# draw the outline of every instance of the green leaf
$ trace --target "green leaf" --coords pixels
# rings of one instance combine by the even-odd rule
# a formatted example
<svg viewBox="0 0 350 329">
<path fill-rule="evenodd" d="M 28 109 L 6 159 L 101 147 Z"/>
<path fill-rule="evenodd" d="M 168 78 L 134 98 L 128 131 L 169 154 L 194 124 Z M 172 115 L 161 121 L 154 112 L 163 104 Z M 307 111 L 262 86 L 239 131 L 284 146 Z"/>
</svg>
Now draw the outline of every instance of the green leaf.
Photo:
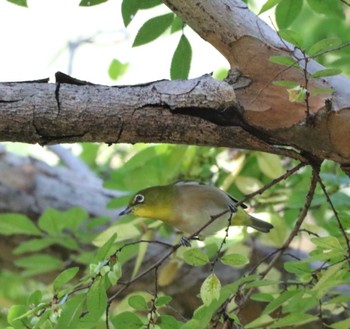
<svg viewBox="0 0 350 329">
<path fill-rule="evenodd" d="M 260 152 L 258 153 L 257 154 L 257 160 L 259 168 L 263 174 L 272 179 L 278 178 L 279 177 L 284 174 L 284 170 L 282 166 L 281 159 L 278 155 L 271 154 Z"/>
<path fill-rule="evenodd" d="M 291 43 L 296 46 L 296 47 L 301 48 L 303 44 L 303 39 L 301 35 L 297 32 L 293 30 L 287 29 L 283 29 L 285 30 L 281 30 L 278 32 L 281 37 L 285 40 Z"/>
<path fill-rule="evenodd" d="M 280 80 L 276 81 L 273 81 L 272 84 L 277 86 L 288 87 L 293 88 L 299 86 L 299 83 L 293 81 L 285 80 Z"/>
<path fill-rule="evenodd" d="M 281 2 L 283 0 L 270 0 L 266 1 L 260 10 L 258 14 L 259 15 L 272 8 Z"/>
<path fill-rule="evenodd" d="M 290 261 L 284 263 L 284 267 L 287 272 L 296 274 L 300 274 L 302 275 L 308 273 L 308 274 L 312 272 L 312 269 L 309 264 L 299 261 Z"/>
<path fill-rule="evenodd" d="M 83 209 L 78 207 L 74 207 L 62 212 L 61 213 L 61 214 L 63 218 L 63 228 L 68 229 L 74 232 L 78 230 L 82 223 L 88 219 L 89 215 L 86 210 Z"/>
<path fill-rule="evenodd" d="M 183 29 L 184 25 L 184 23 L 180 17 L 179 16 L 175 16 L 171 26 L 171 31 L 169 32 L 174 33 Z"/>
<path fill-rule="evenodd" d="M 42 299 L 42 292 L 40 290 L 36 290 L 29 296 L 27 301 L 27 305 L 36 305 L 40 303 Z"/>
<path fill-rule="evenodd" d="M 15 4 L 19 6 L 26 7 L 28 7 L 27 2 L 27 0 L 6 0 L 9 2 Z"/>
<path fill-rule="evenodd" d="M 279 328 L 291 326 L 293 327 L 298 326 L 314 321 L 319 320 L 318 316 L 307 314 L 294 313 L 286 316 L 282 318 L 276 320 L 268 327 L 271 328 Z"/>
<path fill-rule="evenodd" d="M 179 328 L 183 329 L 203 329 L 203 326 L 199 320 L 195 319 L 191 319 L 188 321 Z"/>
<path fill-rule="evenodd" d="M 255 301 L 264 302 L 271 302 L 274 298 L 271 294 L 267 293 L 254 293 L 256 294 L 252 294 L 251 299 Z"/>
<path fill-rule="evenodd" d="M 209 261 L 208 255 L 204 253 L 201 249 L 197 248 L 192 248 L 194 249 L 190 249 L 184 252 L 183 257 L 184 261 L 188 264 L 192 266 L 202 266 L 208 263 Z"/>
<path fill-rule="evenodd" d="M 23 215 L 19 214 L 0 214 L 0 234 L 5 235 L 21 234 L 30 235 L 41 235 L 41 233 L 38 229 L 29 218 Z"/>
<path fill-rule="evenodd" d="M 307 90 L 303 87 L 302 86 L 298 86 L 293 88 L 287 89 L 290 103 L 291 102 L 304 102 L 305 100 Z"/>
<path fill-rule="evenodd" d="M 55 327 L 55 329 L 80 328 L 79 327 L 79 325 L 78 325 L 83 308 L 83 305 L 85 301 L 85 295 L 83 294 L 78 294 L 68 299 L 68 301 L 63 305 L 62 309 L 61 314 Z"/>
<path fill-rule="evenodd" d="M 54 312 L 52 309 L 48 308 L 40 315 L 39 321 L 36 322 L 34 327 L 31 328 L 34 329 L 50 328 L 47 321 Z"/>
<path fill-rule="evenodd" d="M 26 241 L 22 242 L 18 247 L 13 250 L 13 254 L 17 255 L 29 252 L 33 252 L 41 250 L 46 248 L 51 245 L 55 243 L 53 239 L 49 238 L 44 238 L 40 239 L 33 239 Z"/>
<path fill-rule="evenodd" d="M 125 27 L 127 27 L 130 23 L 136 14 L 139 8 L 136 5 L 138 1 L 123 0 L 122 2 L 121 11 L 124 24 Z"/>
<path fill-rule="evenodd" d="M 129 66 L 129 63 L 123 63 L 116 59 L 113 59 L 109 67 L 108 72 L 109 75 L 112 80 L 116 80 L 126 73 L 127 70 Z"/>
<path fill-rule="evenodd" d="M 244 326 L 245 329 L 257 328 L 261 328 L 265 327 L 265 325 L 272 323 L 273 323 L 274 319 L 270 316 L 265 314 L 263 314 L 256 319 L 252 321 Z"/>
<path fill-rule="evenodd" d="M 190 159 L 192 159 L 194 149 L 192 147 L 181 145 L 160 144 L 146 147 L 138 144 L 137 151 L 139 151 L 120 168 L 112 173 L 112 178 L 105 185 L 106 187 L 114 189 L 122 189 L 130 191 L 136 191 L 147 186 L 162 184 L 170 181 L 174 181 L 187 161 L 188 155 L 190 155 Z M 142 169 L 147 166 L 147 175 L 142 174 Z M 165 168 L 171 168 L 171 170 L 162 170 Z M 179 158 L 184 159 L 184 161 L 178 161 Z M 128 177 L 133 177 L 133 179 L 128 179 Z"/>
<path fill-rule="evenodd" d="M 83 325 L 77 326 L 77 328 L 83 327 L 89 324 L 95 326 L 96 323 L 101 317 L 105 312 L 107 305 L 107 296 L 104 284 L 104 279 L 99 280 L 94 282 L 90 288 L 87 294 L 86 299 L 86 304 L 88 313 L 81 318 L 80 323 L 85 324 Z"/>
<path fill-rule="evenodd" d="M 144 325 L 143 321 L 135 314 L 131 312 L 124 312 L 119 314 L 111 320 L 111 321 L 115 328 L 122 328 L 135 329 L 139 329 L 143 327 Z"/>
<path fill-rule="evenodd" d="M 232 253 L 230 254 L 226 254 L 222 257 L 220 259 L 223 264 L 235 267 L 236 266 L 240 266 L 245 265 L 249 263 L 249 260 L 245 255 Z"/>
<path fill-rule="evenodd" d="M 112 236 L 111 235 L 107 241 L 105 239 L 105 243 L 100 247 L 95 256 L 95 262 L 104 261 L 110 256 L 111 250 L 112 247 L 117 237 L 117 235 L 115 232 Z"/>
<path fill-rule="evenodd" d="M 87 6 L 85 7 L 93 6 L 109 1 L 107 0 L 81 0 L 81 3 L 80 1 L 79 6 Z"/>
<path fill-rule="evenodd" d="M 334 89 L 332 88 L 315 88 L 310 90 L 310 94 L 314 95 L 321 94 L 332 94 L 334 93 Z"/>
<path fill-rule="evenodd" d="M 133 279 L 137 274 L 139 270 L 140 269 L 145 256 L 148 249 L 149 245 L 148 243 L 140 243 L 138 247 L 138 253 L 135 262 L 135 263 L 131 278 L 132 277 Z M 154 231 L 152 230 L 148 230 L 141 236 L 141 240 L 152 240 L 152 239 L 154 236 Z"/>
<path fill-rule="evenodd" d="M 192 56 L 192 49 L 190 44 L 188 40 L 183 33 L 175 51 L 172 58 L 170 72 L 170 76 L 172 80 L 181 79 L 187 79 L 190 71 Z"/>
<path fill-rule="evenodd" d="M 339 284 L 338 280 L 343 276 L 346 270 L 342 269 L 343 263 L 338 263 L 338 264 L 330 266 L 324 271 L 322 272 L 322 276 L 314 286 L 312 289 L 316 294 L 316 298 L 322 298 L 329 290 L 331 288 Z"/>
<path fill-rule="evenodd" d="M 164 306 L 165 305 L 169 303 L 170 301 L 171 303 L 172 298 L 171 296 L 163 295 L 165 296 L 161 296 L 156 299 L 155 305 L 158 307 Z"/>
<path fill-rule="evenodd" d="M 297 313 L 301 314 L 305 313 L 309 310 L 314 309 L 319 305 L 319 301 L 315 296 L 310 294 L 308 291 L 305 295 L 305 291 L 300 291 L 300 293 L 291 298 L 285 306 L 284 304 L 283 311 L 284 314 L 291 313 Z"/>
<path fill-rule="evenodd" d="M 343 320 L 337 322 L 330 325 L 329 326 L 330 328 L 337 329 L 346 329 L 350 328 L 350 318 Z"/>
<path fill-rule="evenodd" d="M 67 269 L 58 275 L 53 282 L 53 288 L 55 292 L 55 293 L 59 291 L 65 283 L 69 282 L 71 280 L 75 277 L 79 270 L 79 267 L 74 267 Z"/>
<path fill-rule="evenodd" d="M 147 303 L 144 297 L 140 295 L 134 295 L 128 298 L 128 302 L 129 306 L 130 306 L 137 310 L 147 310 L 148 308 Z"/>
<path fill-rule="evenodd" d="M 332 250 L 343 251 L 343 247 L 341 245 L 339 241 L 336 237 L 328 236 L 326 237 L 320 237 L 312 238 L 311 241 L 313 244 L 320 248 L 324 250 Z"/>
<path fill-rule="evenodd" d="M 135 0 L 123 0 L 121 9 L 123 20 L 125 27 L 129 26 L 128 25 L 132 20 L 138 11 L 139 10 L 144 9 L 148 9 L 157 6 L 161 4 L 161 0 L 149 0 L 145 1 Z"/>
<path fill-rule="evenodd" d="M 340 1 L 328 0 L 321 0 L 323 1 L 317 0 L 307 0 L 308 4 L 315 12 L 326 15 L 328 17 L 332 17 L 341 18 L 341 19 L 345 18 L 344 8 L 342 5 Z"/>
<path fill-rule="evenodd" d="M 202 284 L 200 290 L 200 295 L 203 302 L 206 306 L 210 305 L 212 301 L 217 300 L 218 300 L 220 296 L 221 286 L 220 280 L 218 278 L 214 273 L 211 273 L 205 280 Z"/>
<path fill-rule="evenodd" d="M 224 67 L 221 67 L 214 71 L 212 75 L 213 77 L 214 78 L 219 80 L 223 80 L 228 76 L 228 72 L 229 72 L 228 68 Z"/>
<path fill-rule="evenodd" d="M 282 65 L 288 66 L 292 66 L 296 65 L 296 63 L 294 59 L 292 57 L 288 56 L 270 56 L 269 59 L 270 62 Z"/>
<path fill-rule="evenodd" d="M 331 38 L 326 38 L 319 41 L 313 45 L 311 47 L 307 53 L 308 53 L 308 55 L 313 57 L 330 50 L 341 45 L 343 43 L 342 42 L 339 38 L 335 38 L 333 37 Z"/>
<path fill-rule="evenodd" d="M 299 293 L 299 290 L 295 289 L 297 290 L 288 290 L 283 292 L 268 304 L 263 311 L 263 314 L 269 314 L 273 311 L 277 309 L 278 307 L 282 306 L 282 304 L 291 298 L 295 295 Z"/>
<path fill-rule="evenodd" d="M 21 320 L 17 319 L 28 311 L 28 309 L 26 306 L 22 305 L 12 305 L 9 310 L 7 315 L 7 319 L 8 323 L 16 328 L 25 328 L 25 326 L 23 325 Z"/>
<path fill-rule="evenodd" d="M 26 269 L 21 273 L 26 276 L 36 275 L 36 274 L 49 272 L 60 268 L 63 262 L 59 259 L 49 255 L 43 254 L 38 254 L 30 256 L 21 258 L 14 261 L 16 266 Z"/>
<path fill-rule="evenodd" d="M 174 13 L 169 13 L 164 15 L 163 15 L 152 18 L 143 24 L 139 30 L 134 40 L 133 47 L 143 45 L 152 41 L 156 39 L 166 31 L 171 25 L 173 21 L 174 17 Z"/>
<path fill-rule="evenodd" d="M 313 78 L 317 78 L 331 76 L 340 74 L 342 71 L 341 69 L 331 68 L 330 69 L 326 69 L 320 70 L 310 75 L 312 76 L 309 77 Z"/>
<path fill-rule="evenodd" d="M 284 29 L 290 26 L 297 17 L 299 14 L 302 8 L 303 0 L 283 0 L 277 5 L 275 13 L 276 18 L 276 22 L 279 28 L 280 29 Z"/>
<path fill-rule="evenodd" d="M 38 223 L 39 227 L 43 230 L 51 235 L 56 236 L 61 236 L 63 229 L 69 229 L 73 231 L 76 231 L 82 223 L 82 222 L 88 218 L 88 215 L 86 211 L 80 208 L 76 207 L 77 208 L 72 208 L 66 211 L 57 211 L 59 210 L 48 208 L 40 217 Z"/>
<path fill-rule="evenodd" d="M 147 0 L 139 1 L 141 0 L 136 0 L 139 6 L 139 9 L 149 9 L 159 5 L 163 3 L 162 2 L 161 0 Z"/>
<path fill-rule="evenodd" d="M 157 320 L 157 325 L 159 325 L 159 328 L 164 329 L 180 329 L 182 323 L 177 320 L 173 316 L 165 315 L 161 315 Z"/>
</svg>

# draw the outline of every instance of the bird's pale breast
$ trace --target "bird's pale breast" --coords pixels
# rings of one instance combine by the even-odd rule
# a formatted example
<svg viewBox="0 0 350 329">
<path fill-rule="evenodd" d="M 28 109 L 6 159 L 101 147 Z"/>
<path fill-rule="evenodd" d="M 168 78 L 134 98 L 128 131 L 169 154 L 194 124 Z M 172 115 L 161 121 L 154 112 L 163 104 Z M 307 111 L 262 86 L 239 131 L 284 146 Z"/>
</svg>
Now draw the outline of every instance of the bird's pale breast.
<svg viewBox="0 0 350 329">
<path fill-rule="evenodd" d="M 183 232 L 190 234 L 194 233 L 197 231 L 214 217 L 227 211 L 224 215 L 217 219 L 202 231 L 200 235 L 210 235 L 226 227 L 227 227 L 230 214 L 229 205 L 233 202 L 226 194 L 226 193 L 218 189 L 207 186 L 199 185 L 185 185 L 181 186 L 176 186 L 177 191 L 176 192 L 173 205 L 174 209 L 174 218 L 170 219 L 173 225 Z"/>
</svg>

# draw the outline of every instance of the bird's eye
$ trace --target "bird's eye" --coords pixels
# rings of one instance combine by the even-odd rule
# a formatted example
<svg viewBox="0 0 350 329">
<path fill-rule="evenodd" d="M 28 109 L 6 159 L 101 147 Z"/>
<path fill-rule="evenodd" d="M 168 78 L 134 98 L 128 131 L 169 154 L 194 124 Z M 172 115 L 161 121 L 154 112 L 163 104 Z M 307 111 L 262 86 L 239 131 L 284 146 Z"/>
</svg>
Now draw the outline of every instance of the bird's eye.
<svg viewBox="0 0 350 329">
<path fill-rule="evenodd" d="M 144 196 L 141 194 L 137 194 L 134 199 L 134 202 L 137 204 L 143 203 L 144 199 Z"/>
</svg>

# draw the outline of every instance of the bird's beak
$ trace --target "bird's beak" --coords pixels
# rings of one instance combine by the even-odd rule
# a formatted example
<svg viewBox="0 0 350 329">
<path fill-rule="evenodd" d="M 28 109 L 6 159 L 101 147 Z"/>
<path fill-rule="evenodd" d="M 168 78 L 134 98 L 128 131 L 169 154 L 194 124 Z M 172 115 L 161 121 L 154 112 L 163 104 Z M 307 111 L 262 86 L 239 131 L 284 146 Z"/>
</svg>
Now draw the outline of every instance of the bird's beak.
<svg viewBox="0 0 350 329">
<path fill-rule="evenodd" d="M 118 216 L 122 216 L 128 214 L 132 211 L 132 207 L 129 206 L 127 207 L 123 210 L 120 212 Z"/>
</svg>

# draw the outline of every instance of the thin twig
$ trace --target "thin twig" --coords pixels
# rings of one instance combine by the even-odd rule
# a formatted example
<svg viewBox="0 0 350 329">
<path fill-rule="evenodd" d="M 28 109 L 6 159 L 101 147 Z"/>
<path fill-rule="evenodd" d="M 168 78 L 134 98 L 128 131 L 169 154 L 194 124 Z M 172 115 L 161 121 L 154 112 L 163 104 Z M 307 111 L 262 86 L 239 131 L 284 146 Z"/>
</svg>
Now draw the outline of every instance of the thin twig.
<svg viewBox="0 0 350 329">
<path fill-rule="evenodd" d="M 240 206 L 244 203 L 252 198 L 257 195 L 260 195 L 267 190 L 273 186 L 284 180 L 285 180 L 303 167 L 307 165 L 308 164 L 302 162 L 297 165 L 291 169 L 287 170 L 284 174 L 278 177 L 265 185 L 261 188 L 256 191 L 246 195 L 245 197 L 236 204 L 235 205 L 236 207 Z"/>
<path fill-rule="evenodd" d="M 318 181 L 325 196 L 327 201 L 329 204 L 333 212 L 337 222 L 340 230 L 345 240 L 347 246 L 348 258 L 347 256 L 349 264 L 350 264 L 350 241 L 347 234 L 345 229 L 341 221 L 338 213 L 334 206 L 334 205 L 330 197 L 322 180 L 319 174 L 319 172 L 317 175 Z"/>
<path fill-rule="evenodd" d="M 267 268 L 262 272 L 260 274 L 261 279 L 265 278 L 266 276 L 274 266 L 287 249 L 292 241 L 297 235 L 304 220 L 310 208 L 313 198 L 317 184 L 318 180 L 319 167 L 313 167 L 312 177 L 308 193 L 307 194 L 305 203 L 300 213 L 293 229 L 281 247 L 278 249 L 273 258 L 267 266 Z M 238 313 L 243 307 L 246 303 L 253 292 L 255 288 L 251 288 L 245 296 L 245 301 L 239 307 L 237 311 Z"/>
<path fill-rule="evenodd" d="M 162 241 L 158 240 L 148 240 L 142 239 L 140 240 L 134 241 L 123 244 L 122 246 L 115 251 L 113 255 L 115 255 L 122 251 L 125 247 L 131 246 L 142 243 L 157 244 L 170 248 L 174 247 L 173 246 L 172 244 Z"/>
<path fill-rule="evenodd" d="M 177 245 L 173 245 L 172 249 L 170 250 L 162 257 L 155 263 L 139 274 L 132 279 L 125 283 L 125 285 L 119 290 L 108 298 L 108 300 L 106 310 L 106 317 L 109 312 L 109 309 L 113 300 L 116 298 L 127 289 L 128 289 L 129 286 L 143 277 L 153 270 L 159 268 L 166 259 L 172 255 L 175 251 L 181 247 L 181 244 L 175 244 Z M 106 323 L 108 324 L 108 319 L 106 319 Z M 106 329 L 109 329 L 108 325 Z"/>
<path fill-rule="evenodd" d="M 148 318 L 148 322 L 146 326 L 147 329 L 150 329 L 153 324 L 154 326 L 157 320 L 156 318 L 157 314 L 157 310 L 156 303 L 158 296 L 158 267 L 154 269 L 154 290 L 153 297 L 151 301 L 151 306 L 148 313 L 149 314 Z"/>
<path fill-rule="evenodd" d="M 304 62 L 303 72 L 304 76 L 304 87 L 306 91 L 305 94 L 305 98 L 304 98 L 306 109 L 306 119 L 307 121 L 310 117 L 310 104 L 309 100 L 310 98 L 310 93 L 308 90 L 308 86 L 309 80 L 308 75 L 308 71 L 307 69 L 309 61 L 310 60 L 306 55 L 304 51 L 302 51 Z"/>
<path fill-rule="evenodd" d="M 216 264 L 219 258 L 224 245 L 225 245 L 226 241 L 228 237 L 229 229 L 231 225 L 232 213 L 233 215 L 232 211 L 231 214 L 228 219 L 228 223 L 227 226 L 225 230 L 225 235 L 221 242 L 221 243 L 216 253 L 216 255 L 214 259 L 211 263 L 211 272 L 213 272 Z"/>
<path fill-rule="evenodd" d="M 345 0 L 339 0 L 347 6 L 350 6 L 350 3 Z"/>
</svg>

